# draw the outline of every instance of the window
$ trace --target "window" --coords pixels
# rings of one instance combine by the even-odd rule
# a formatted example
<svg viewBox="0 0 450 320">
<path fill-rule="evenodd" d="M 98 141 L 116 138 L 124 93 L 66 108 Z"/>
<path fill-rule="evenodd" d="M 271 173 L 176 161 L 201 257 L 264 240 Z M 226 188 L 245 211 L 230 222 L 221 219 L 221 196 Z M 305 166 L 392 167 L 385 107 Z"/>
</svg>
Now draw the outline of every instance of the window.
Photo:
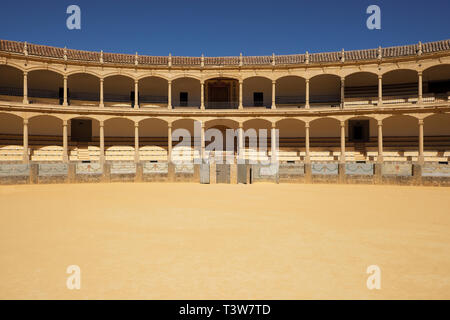
<svg viewBox="0 0 450 320">
<path fill-rule="evenodd" d="M 254 106 L 262 106 L 264 105 L 264 101 L 263 92 L 254 92 L 253 97 L 254 102 Z"/>
<path fill-rule="evenodd" d="M 187 106 L 188 104 L 188 92 L 180 92 L 180 106 Z"/>
</svg>

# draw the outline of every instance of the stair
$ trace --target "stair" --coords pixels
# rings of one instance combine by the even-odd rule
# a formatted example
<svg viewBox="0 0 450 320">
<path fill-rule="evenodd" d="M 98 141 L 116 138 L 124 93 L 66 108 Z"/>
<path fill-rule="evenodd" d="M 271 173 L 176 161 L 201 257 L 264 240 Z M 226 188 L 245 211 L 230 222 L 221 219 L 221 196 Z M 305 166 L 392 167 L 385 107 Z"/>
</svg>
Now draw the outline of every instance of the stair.
<svg viewBox="0 0 450 320">
<path fill-rule="evenodd" d="M 77 157 L 78 161 L 88 161 L 90 160 L 90 156 L 88 146 L 87 144 L 82 144 L 84 145 L 79 144 L 77 147 Z"/>
<path fill-rule="evenodd" d="M 365 143 L 356 143 L 354 144 L 355 156 L 355 161 L 365 161 L 366 159 L 366 150 Z"/>
</svg>

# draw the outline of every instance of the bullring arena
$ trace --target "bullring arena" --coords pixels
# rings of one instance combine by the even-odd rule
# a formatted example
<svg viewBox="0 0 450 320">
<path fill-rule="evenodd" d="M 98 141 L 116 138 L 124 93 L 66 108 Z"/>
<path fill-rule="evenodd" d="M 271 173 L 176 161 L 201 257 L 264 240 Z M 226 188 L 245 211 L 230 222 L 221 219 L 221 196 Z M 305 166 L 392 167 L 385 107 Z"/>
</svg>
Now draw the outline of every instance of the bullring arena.
<svg viewBox="0 0 450 320">
<path fill-rule="evenodd" d="M 450 40 L 385 48 L 290 55 L 217 57 L 148 56 L 84 51 L 0 39 L 0 143 L 1 259 L 0 298 L 66 298 L 70 299 L 129 298 L 175 299 L 428 298 L 450 298 L 450 232 L 450 58 Z M 78 264 L 82 271 L 82 290 L 71 291 L 65 287 L 67 265 Z M 368 290 L 366 267 L 379 264 L 382 274 L 382 290 Z M 226 137 L 219 144 L 208 135 L 212 128 Z M 190 134 L 188 141 L 178 136 L 181 129 Z M 224 134 L 232 128 L 233 136 Z"/>
</svg>

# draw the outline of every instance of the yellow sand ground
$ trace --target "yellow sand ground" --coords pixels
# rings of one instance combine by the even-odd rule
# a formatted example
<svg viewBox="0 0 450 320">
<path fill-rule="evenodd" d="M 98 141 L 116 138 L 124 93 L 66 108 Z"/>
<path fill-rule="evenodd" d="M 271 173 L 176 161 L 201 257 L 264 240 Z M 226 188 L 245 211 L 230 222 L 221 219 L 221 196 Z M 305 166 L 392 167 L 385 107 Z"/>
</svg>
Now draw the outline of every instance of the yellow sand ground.
<svg viewBox="0 0 450 320">
<path fill-rule="evenodd" d="M 450 188 L 336 185 L 290 185 L 286 184 L 227 185 L 120 183 L 112 184 L 0 186 L 0 299 L 127 299 L 250 299 L 417 298 L 450 298 Z M 366 286 L 366 267 L 377 264 L 381 269 L 381 290 L 368 290 Z M 81 290 L 67 290 L 66 285 L 68 265 L 79 265 L 81 269 Z"/>
</svg>

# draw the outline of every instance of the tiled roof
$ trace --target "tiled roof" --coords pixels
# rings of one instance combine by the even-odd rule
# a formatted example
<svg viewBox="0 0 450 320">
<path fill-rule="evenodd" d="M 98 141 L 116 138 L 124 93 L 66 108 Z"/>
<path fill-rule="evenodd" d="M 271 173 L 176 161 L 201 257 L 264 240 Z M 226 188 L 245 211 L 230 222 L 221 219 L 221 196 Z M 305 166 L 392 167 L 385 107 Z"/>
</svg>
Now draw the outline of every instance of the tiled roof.
<svg viewBox="0 0 450 320">
<path fill-rule="evenodd" d="M 199 66 L 203 65 L 208 66 L 262 65 L 270 65 L 274 63 L 277 65 L 284 65 L 312 63 L 336 63 L 342 61 L 350 61 L 373 60 L 378 59 L 381 51 L 381 58 L 387 58 L 412 56 L 420 54 L 428 54 L 443 51 L 450 51 L 450 40 L 445 40 L 420 44 L 390 47 L 375 49 L 329 52 L 305 54 L 262 56 L 204 57 L 188 57 L 174 56 L 170 57 L 164 56 L 153 56 L 95 52 L 61 48 L 4 40 L 0 40 L 0 51 L 17 54 L 24 54 L 43 57 L 91 62 L 97 62 L 119 64 L 135 64 L 136 62 L 141 65 L 169 65 L 170 63 L 174 66 Z"/>
</svg>

